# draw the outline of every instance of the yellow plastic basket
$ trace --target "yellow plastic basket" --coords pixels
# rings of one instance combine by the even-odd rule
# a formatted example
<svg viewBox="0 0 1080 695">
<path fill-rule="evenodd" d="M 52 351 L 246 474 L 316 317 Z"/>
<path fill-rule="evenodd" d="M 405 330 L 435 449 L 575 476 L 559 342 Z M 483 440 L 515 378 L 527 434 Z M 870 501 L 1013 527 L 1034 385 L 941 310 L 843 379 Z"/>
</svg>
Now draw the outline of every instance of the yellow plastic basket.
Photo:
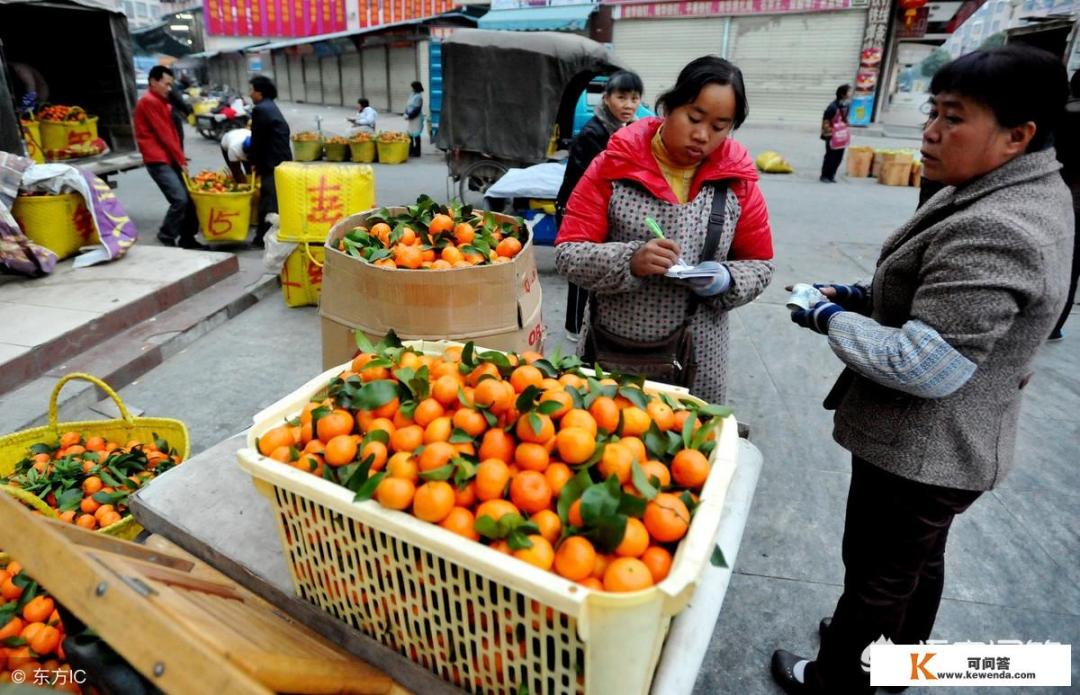
<svg viewBox="0 0 1080 695">
<path fill-rule="evenodd" d="M 22 230 L 30 240 L 55 252 L 61 260 L 77 253 L 81 247 L 97 244 L 99 238 L 90 214 L 81 195 L 73 192 L 55 195 L 33 196 L 18 195 L 12 209 L 12 213 Z"/>
<path fill-rule="evenodd" d="M 311 243 L 301 243 L 288 257 L 280 275 L 282 290 L 287 307 L 318 306 L 321 292 L 325 249 L 321 244 Z"/>
<path fill-rule="evenodd" d="M 375 141 L 366 141 L 364 142 L 353 142 L 349 145 L 351 152 L 351 158 L 353 162 L 362 163 L 371 163 L 375 161 L 376 153 Z"/>
<path fill-rule="evenodd" d="M 736 465 L 737 432 L 733 416 L 723 422 L 711 460 L 712 468 L 687 535 L 679 545 L 669 576 L 656 586 L 640 592 L 619 594 L 594 591 L 404 513 L 385 509 L 373 500 L 354 504 L 352 491 L 260 455 L 255 443 L 263 433 L 296 415 L 346 365 L 326 372 L 257 416 L 238 461 L 272 505 L 296 594 L 457 685 L 474 692 L 516 694 L 522 685 L 534 694 L 639 695 L 647 694 L 672 617 L 686 607 L 713 549 L 726 493 Z M 460 343 L 416 341 L 407 344 L 433 354 Z M 646 388 L 696 402 L 683 390 L 648 382 Z"/>
<path fill-rule="evenodd" d="M 28 448 L 36 443 L 57 444 L 63 432 L 76 431 L 86 436 L 97 436 L 120 442 L 135 440 L 147 442 L 152 441 L 155 434 L 164 439 L 177 451 L 183 461 L 190 456 L 190 442 L 188 430 L 182 421 L 167 418 L 133 417 L 118 394 L 102 380 L 86 373 L 71 373 L 61 378 L 54 387 L 50 397 L 48 424 L 16 432 L 0 438 L 0 475 L 7 476 L 13 472 L 17 463 L 25 458 Z M 64 385 L 73 380 L 86 381 L 96 386 L 113 400 L 122 415 L 119 419 L 58 422 L 58 397 Z M 102 533 L 130 540 L 136 537 L 143 529 L 131 515 L 101 530 Z M 23 490 L 0 484 L 0 489 L 16 497 L 47 516 L 56 517 L 55 511 L 39 498 Z"/>
<path fill-rule="evenodd" d="M 37 163 L 46 163 L 42 146 L 40 122 L 21 120 L 20 123 L 22 129 L 23 139 L 27 149 L 27 155 Z"/>
<path fill-rule="evenodd" d="M 313 163 L 285 162 L 276 167 L 274 173 L 276 185 L 280 219 L 279 240 L 287 242 L 309 242 L 324 243 L 332 226 L 348 215 L 373 208 L 375 204 L 375 176 L 371 166 L 358 166 L 348 163 Z"/>
<path fill-rule="evenodd" d="M 40 121 L 42 145 L 46 152 L 63 150 L 73 145 L 88 143 L 98 138 L 97 117 L 93 116 L 81 122 L 73 121 Z"/>
<path fill-rule="evenodd" d="M 392 142 L 388 143 L 382 142 L 377 142 L 378 160 L 380 164 L 401 164 L 408 160 L 409 142 Z"/>
<path fill-rule="evenodd" d="M 250 190 L 234 192 L 208 192 L 195 190 L 185 174 L 185 181 L 196 210 L 200 230 L 208 243 L 241 243 L 247 240 L 251 219 L 256 183 Z"/>
</svg>

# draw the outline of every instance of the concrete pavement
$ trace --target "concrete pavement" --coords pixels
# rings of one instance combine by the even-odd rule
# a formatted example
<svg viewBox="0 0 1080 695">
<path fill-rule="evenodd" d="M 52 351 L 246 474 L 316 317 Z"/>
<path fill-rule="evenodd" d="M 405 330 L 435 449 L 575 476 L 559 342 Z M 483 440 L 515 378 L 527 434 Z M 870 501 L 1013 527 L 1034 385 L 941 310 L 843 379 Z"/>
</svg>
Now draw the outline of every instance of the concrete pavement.
<svg viewBox="0 0 1080 695">
<path fill-rule="evenodd" d="M 777 149 L 797 167 L 791 176 L 766 176 L 762 182 L 773 225 L 777 270 L 772 286 L 757 302 L 733 312 L 730 399 L 739 419 L 748 422 L 766 461 L 734 575 L 695 693 L 778 694 L 768 674 L 768 657 L 777 646 L 813 656 L 818 619 L 830 613 L 840 593 L 843 574 L 839 551 L 849 470 L 848 455 L 830 440 L 831 421 L 820 402 L 841 367 L 822 337 L 789 323 L 782 286 L 796 281 L 850 281 L 871 275 L 882 239 L 911 214 L 917 202 L 915 190 L 884 187 L 864 180 L 827 185 L 816 182 L 822 147 L 814 132 L 753 127 L 752 122 L 737 135 L 754 152 Z M 1042 348 L 1023 408 L 1016 469 L 999 489 L 985 495 L 956 522 L 951 536 L 945 593 L 934 637 L 959 641 L 1007 639 L 1074 642 L 1080 633 L 1080 469 L 1076 466 L 1080 432 L 1080 327 L 1075 316 L 1068 339 Z M 320 370 L 319 333 L 315 308 L 289 309 L 274 295 L 209 333 L 120 391 L 132 404 L 150 413 L 182 418 L 191 429 L 194 451 L 200 451 L 247 426 L 253 413 L 294 389 Z M 445 198 L 445 168 L 437 157 L 426 154 L 422 161 L 376 169 L 378 204 L 413 200 L 421 191 Z M 150 244 L 162 209 L 160 195 L 143 172 L 121 176 L 119 192 Z M 566 283 L 552 272 L 550 250 L 539 250 L 549 351 L 561 343 Z M 214 144 L 188 142 L 196 166 L 219 167 Z M 916 141 L 872 137 L 865 145 L 918 147 Z M 1080 661 L 1074 660 L 1073 680 L 1080 678 Z M 301 106 L 297 118 L 312 113 Z"/>
</svg>

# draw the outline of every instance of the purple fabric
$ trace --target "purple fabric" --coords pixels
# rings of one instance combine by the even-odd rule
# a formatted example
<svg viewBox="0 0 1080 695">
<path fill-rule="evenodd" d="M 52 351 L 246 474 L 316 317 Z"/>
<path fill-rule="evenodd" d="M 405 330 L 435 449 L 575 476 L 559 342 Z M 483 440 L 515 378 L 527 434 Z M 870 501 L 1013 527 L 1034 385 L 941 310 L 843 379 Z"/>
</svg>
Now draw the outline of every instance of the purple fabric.
<svg viewBox="0 0 1080 695">
<path fill-rule="evenodd" d="M 45 275 L 53 270 L 58 260 L 55 253 L 30 241 L 19 228 L 10 211 L 10 207 L 17 195 L 22 174 L 33 163 L 30 159 L 0 151 L 0 271 L 33 277 Z"/>
<path fill-rule="evenodd" d="M 124 255 L 138 237 L 138 232 L 132 220 L 128 217 L 124 208 L 106 182 L 87 171 L 80 170 L 80 173 L 87 182 L 92 198 L 92 210 L 98 229 L 101 242 L 108 252 L 108 260 L 114 260 Z"/>
</svg>

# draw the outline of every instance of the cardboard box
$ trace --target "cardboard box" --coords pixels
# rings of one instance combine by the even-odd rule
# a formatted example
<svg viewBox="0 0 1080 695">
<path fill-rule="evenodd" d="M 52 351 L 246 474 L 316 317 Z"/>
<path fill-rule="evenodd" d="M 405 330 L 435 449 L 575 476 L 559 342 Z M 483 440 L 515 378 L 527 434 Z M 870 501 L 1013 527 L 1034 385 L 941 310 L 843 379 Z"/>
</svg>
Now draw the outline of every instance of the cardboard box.
<svg viewBox="0 0 1080 695">
<path fill-rule="evenodd" d="M 373 337 L 381 337 L 392 329 L 403 339 L 475 341 L 489 348 L 519 351 L 541 348 L 543 328 L 540 285 L 531 237 L 525 241 L 521 252 L 509 263 L 444 270 L 403 270 L 380 268 L 348 255 L 336 248 L 338 240 L 355 227 L 364 223 L 374 210 L 344 218 L 331 229 L 326 245 L 320 313 L 322 318 L 324 364 L 332 366 L 350 358 L 357 350 L 350 331 L 356 328 Z M 398 214 L 403 208 L 390 208 L 391 214 Z"/>
</svg>

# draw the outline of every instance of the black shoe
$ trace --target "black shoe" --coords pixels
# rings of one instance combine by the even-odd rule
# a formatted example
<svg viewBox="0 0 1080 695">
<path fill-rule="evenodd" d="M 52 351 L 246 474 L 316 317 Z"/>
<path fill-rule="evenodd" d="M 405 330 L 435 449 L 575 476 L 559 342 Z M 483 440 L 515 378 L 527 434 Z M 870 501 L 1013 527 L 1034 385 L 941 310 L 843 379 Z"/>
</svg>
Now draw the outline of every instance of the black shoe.
<svg viewBox="0 0 1080 695">
<path fill-rule="evenodd" d="M 771 661 L 771 672 L 775 682 L 787 693 L 791 695 L 811 695 L 818 692 L 806 684 L 796 680 L 793 671 L 794 666 L 804 658 L 784 650 L 776 650 L 773 655 Z"/>
<path fill-rule="evenodd" d="M 825 633 L 829 628 L 832 621 L 832 617 L 825 617 L 819 623 L 819 636 L 824 637 Z M 884 692 L 891 693 L 901 693 L 907 690 L 907 686 L 882 686 L 881 688 Z"/>
<path fill-rule="evenodd" d="M 187 250 L 200 250 L 205 251 L 211 248 L 200 243 L 194 239 L 182 239 L 177 242 L 177 247 Z"/>
<path fill-rule="evenodd" d="M 1058 342 L 1064 339 L 1064 333 L 1058 330 L 1054 330 L 1048 338 L 1046 342 Z"/>
<path fill-rule="evenodd" d="M 158 234 L 156 238 L 163 246 L 168 247 L 176 247 L 176 239 L 171 237 L 166 236 L 162 234 Z"/>
<path fill-rule="evenodd" d="M 823 637 L 831 624 L 832 618 L 830 617 L 824 617 L 819 623 L 819 636 Z"/>
<path fill-rule="evenodd" d="M 822 177 L 818 180 L 823 183 L 837 183 L 835 179 L 828 178 L 824 177 Z"/>
</svg>

